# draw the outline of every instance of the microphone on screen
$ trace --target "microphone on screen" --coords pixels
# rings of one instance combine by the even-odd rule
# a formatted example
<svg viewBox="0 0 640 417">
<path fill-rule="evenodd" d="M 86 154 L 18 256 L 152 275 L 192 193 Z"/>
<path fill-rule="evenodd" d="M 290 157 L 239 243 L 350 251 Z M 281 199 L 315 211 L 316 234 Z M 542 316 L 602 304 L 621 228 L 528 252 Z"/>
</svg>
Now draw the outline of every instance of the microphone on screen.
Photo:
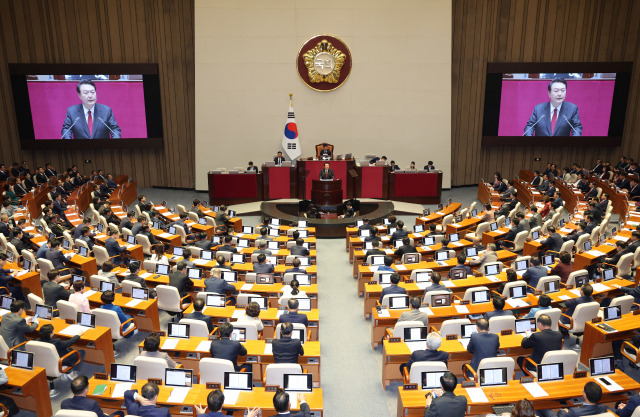
<svg viewBox="0 0 640 417">
<path fill-rule="evenodd" d="M 76 124 L 80 117 L 78 117 L 80 116 L 76 117 L 73 123 L 63 134 L 60 139 L 63 139 L 66 134 L 70 131 L 75 124 Z"/>
<path fill-rule="evenodd" d="M 112 135 L 112 139 L 113 137 L 114 139 L 119 137 L 104 121 L 101 117 L 98 117 L 98 120 L 108 128 Z"/>
<path fill-rule="evenodd" d="M 579 132 L 578 134 L 577 132 L 566 116 L 567 115 L 563 115 L 564 118 L 567 123 L 569 124 L 573 131 L 576 136 L 580 136 Z"/>
<path fill-rule="evenodd" d="M 546 117 L 545 116 L 544 113 L 537 121 L 524 132 L 522 136 L 524 136 L 532 129 L 542 120 Z"/>
</svg>

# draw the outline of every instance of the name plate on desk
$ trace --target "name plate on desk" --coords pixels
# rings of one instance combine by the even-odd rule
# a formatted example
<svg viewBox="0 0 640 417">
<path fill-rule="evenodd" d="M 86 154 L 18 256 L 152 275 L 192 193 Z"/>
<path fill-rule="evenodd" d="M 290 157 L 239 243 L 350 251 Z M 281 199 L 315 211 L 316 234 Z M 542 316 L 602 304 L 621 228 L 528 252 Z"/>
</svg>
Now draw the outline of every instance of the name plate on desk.
<svg viewBox="0 0 640 417">
<path fill-rule="evenodd" d="M 76 322 L 75 320 L 71 319 L 67 319 L 69 318 L 65 319 L 65 323 L 68 324 L 75 324 Z"/>
<path fill-rule="evenodd" d="M 462 381 L 461 383 L 461 387 L 464 388 L 471 388 L 476 387 L 476 383 L 473 381 Z"/>
<path fill-rule="evenodd" d="M 157 334 L 162 337 L 166 336 L 166 332 L 164 331 L 156 331 Z"/>
<path fill-rule="evenodd" d="M 370 285 L 374 285 L 379 284 L 375 281 L 369 281 L 368 284 Z"/>
<path fill-rule="evenodd" d="M 154 383 L 157 385 L 162 385 L 162 379 L 158 378 L 149 378 L 147 382 Z"/>
<path fill-rule="evenodd" d="M 206 389 L 212 390 L 216 389 L 220 389 L 221 388 L 221 384 L 219 383 L 206 383 Z"/>
<path fill-rule="evenodd" d="M 404 282 L 408 284 L 410 284 L 414 282 L 413 280 L 409 278 L 410 279 L 405 279 Z"/>
<path fill-rule="evenodd" d="M 640 313 L 640 309 L 637 309 L 633 311 L 633 315 L 639 315 Z"/>
<path fill-rule="evenodd" d="M 534 295 L 536 296 L 540 296 L 542 293 L 542 291 L 534 291 Z"/>
<path fill-rule="evenodd" d="M 265 392 L 277 392 L 280 387 L 277 385 L 266 385 L 265 388 Z"/>
<path fill-rule="evenodd" d="M 599 323 L 603 321 L 603 318 L 599 317 L 596 317 L 592 319 L 592 323 Z"/>
<path fill-rule="evenodd" d="M 501 331 L 501 335 L 504 336 L 511 335 L 513 334 L 513 330 L 511 329 L 505 329 Z"/>
<path fill-rule="evenodd" d="M 574 379 L 579 378 L 583 378 L 587 376 L 587 372 L 585 371 L 576 371 L 575 373 L 574 371 L 573 377 Z"/>
<path fill-rule="evenodd" d="M 529 383 L 534 382 L 534 377 L 529 376 L 527 377 L 522 377 L 520 378 L 520 382 L 521 384 L 525 383 Z"/>
<path fill-rule="evenodd" d="M 101 373 L 98 372 L 94 373 L 94 379 L 101 380 L 108 380 L 108 376 L 107 373 Z"/>
<path fill-rule="evenodd" d="M 417 384 L 404 384 L 403 387 L 403 389 L 407 391 L 408 390 L 417 390 Z"/>
<path fill-rule="evenodd" d="M 458 338 L 459 337 L 455 334 L 450 334 L 446 336 L 446 340 L 457 340 Z"/>
<path fill-rule="evenodd" d="M 460 305 L 466 305 L 470 304 L 470 301 L 468 300 L 461 300 L 460 303 Z"/>
<path fill-rule="evenodd" d="M 401 342 L 401 338 L 399 337 L 391 337 L 388 339 L 390 343 L 399 343 Z"/>
</svg>

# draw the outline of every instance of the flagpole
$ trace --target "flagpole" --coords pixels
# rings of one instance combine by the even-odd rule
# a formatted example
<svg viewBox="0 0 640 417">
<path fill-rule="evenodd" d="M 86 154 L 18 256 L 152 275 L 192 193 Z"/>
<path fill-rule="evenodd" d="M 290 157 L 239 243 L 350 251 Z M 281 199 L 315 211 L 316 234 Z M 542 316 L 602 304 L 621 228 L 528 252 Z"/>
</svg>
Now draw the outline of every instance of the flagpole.
<svg viewBox="0 0 640 417">
<path fill-rule="evenodd" d="M 290 105 L 292 105 L 292 99 L 293 93 L 289 93 L 290 99 Z"/>
</svg>

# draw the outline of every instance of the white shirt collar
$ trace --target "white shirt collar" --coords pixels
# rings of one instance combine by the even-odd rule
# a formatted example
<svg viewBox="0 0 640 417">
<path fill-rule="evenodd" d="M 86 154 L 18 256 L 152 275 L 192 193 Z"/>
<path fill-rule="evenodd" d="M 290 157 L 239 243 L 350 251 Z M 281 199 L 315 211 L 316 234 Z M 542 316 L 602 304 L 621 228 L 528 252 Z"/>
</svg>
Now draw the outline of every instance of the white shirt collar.
<svg viewBox="0 0 640 417">
<path fill-rule="evenodd" d="M 553 117 L 554 110 L 555 108 L 551 102 L 550 103 L 550 116 Z M 563 103 L 559 103 L 561 104 L 557 106 L 558 113 L 557 111 L 557 117 L 559 117 L 559 112 L 560 114 L 561 107 Z"/>
</svg>

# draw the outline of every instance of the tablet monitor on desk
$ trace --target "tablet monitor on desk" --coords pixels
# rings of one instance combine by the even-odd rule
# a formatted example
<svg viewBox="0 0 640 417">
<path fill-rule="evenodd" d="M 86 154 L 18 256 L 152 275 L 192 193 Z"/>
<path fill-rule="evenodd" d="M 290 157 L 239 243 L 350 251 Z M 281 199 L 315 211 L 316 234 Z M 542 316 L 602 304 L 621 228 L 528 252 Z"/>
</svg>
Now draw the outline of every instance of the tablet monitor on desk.
<svg viewBox="0 0 640 417">
<path fill-rule="evenodd" d="M 234 218 L 236 215 L 236 211 L 234 210 L 228 210 L 228 215 L 230 218 Z"/>
<path fill-rule="evenodd" d="M 89 257 L 89 249 L 85 247 L 81 246 L 80 245 L 78 254 L 83 257 Z"/>
<path fill-rule="evenodd" d="M 217 245 L 221 244 L 221 240 L 220 236 L 214 236 L 210 239 L 212 239 L 212 245 Z"/>
<path fill-rule="evenodd" d="M 268 255 L 266 257 L 266 262 L 271 264 L 275 266 L 276 264 L 277 266 L 277 257 L 278 256 Z M 302 262 L 301 260 L 301 264 L 302 266 Z"/>
<path fill-rule="evenodd" d="M 604 318 L 605 321 L 613 320 L 621 318 L 621 307 L 619 306 L 609 306 L 611 307 L 607 307 L 603 308 Z"/>
<path fill-rule="evenodd" d="M 104 281 L 100 281 L 99 287 L 99 291 L 102 292 L 110 291 L 114 291 L 115 287 L 114 283 Z"/>
<path fill-rule="evenodd" d="M 451 269 L 451 274 L 452 274 L 451 278 L 452 280 L 465 279 L 467 278 L 467 269 L 465 268 L 463 269 L 461 268 Z"/>
<path fill-rule="evenodd" d="M 565 220 L 564 219 L 560 219 L 559 223 L 559 227 L 562 228 L 563 228 L 565 224 Z"/>
<path fill-rule="evenodd" d="M 170 266 L 166 264 L 156 264 L 156 274 L 161 275 L 168 275 L 170 270 Z"/>
<path fill-rule="evenodd" d="M 391 222 L 388 217 L 386 218 L 384 218 L 383 221 L 383 225 L 387 226 L 387 225 L 391 224 Z"/>
<path fill-rule="evenodd" d="M 363 225 L 364 223 L 364 221 L 362 220 L 357 220 L 355 226 L 355 227 L 359 227 Z"/>
<path fill-rule="evenodd" d="M 305 344 L 304 329 L 294 329 L 296 328 L 292 329 L 292 333 L 291 338 L 300 340 L 303 345 Z"/>
<path fill-rule="evenodd" d="M 231 257 L 231 263 L 238 263 L 242 264 L 245 263 L 245 258 L 243 254 L 235 253 L 233 253 Z"/>
<path fill-rule="evenodd" d="M 461 338 L 467 339 L 471 337 L 471 335 L 478 332 L 476 324 L 465 324 L 461 325 Z"/>
<path fill-rule="evenodd" d="M 382 273 L 378 274 L 378 283 L 381 285 L 390 285 L 391 283 L 390 278 L 392 274 L 393 273 L 390 272 L 386 273 Z"/>
<path fill-rule="evenodd" d="M 30 270 L 31 266 L 31 261 L 27 259 L 24 259 L 22 269 L 28 271 Z"/>
<path fill-rule="evenodd" d="M 236 283 L 238 280 L 238 272 L 236 271 L 222 271 L 222 279 L 227 282 L 232 283 Z"/>
<path fill-rule="evenodd" d="M 300 228 L 307 228 L 308 226 L 308 221 L 306 220 L 298 220 L 298 224 L 297 227 Z"/>
<path fill-rule="evenodd" d="M 177 234 L 176 232 L 176 228 L 173 226 L 169 226 L 167 232 L 172 235 L 176 235 Z"/>
<path fill-rule="evenodd" d="M 586 240 L 584 244 L 584 251 L 590 251 L 592 249 L 592 245 L 590 240 Z"/>
<path fill-rule="evenodd" d="M 158 221 L 153 221 L 152 224 L 152 228 L 158 230 L 160 229 L 160 226 Z"/>
<path fill-rule="evenodd" d="M 506 217 L 505 220 L 505 227 L 509 227 L 511 224 L 511 219 L 508 217 Z"/>
<path fill-rule="evenodd" d="M 266 297 L 254 296 L 249 296 L 248 298 L 248 302 L 251 303 L 251 302 L 255 302 L 260 306 L 261 310 L 266 310 L 269 308 L 268 305 L 268 300 Z"/>
<path fill-rule="evenodd" d="M 431 273 L 429 272 L 416 272 L 415 275 L 415 282 L 418 283 L 431 282 Z"/>
<path fill-rule="evenodd" d="M 225 307 L 226 301 L 226 299 L 224 295 L 212 294 L 207 294 L 206 297 L 206 306 L 209 307 Z"/>
<path fill-rule="evenodd" d="M 590 369 L 591 377 L 611 374 L 615 373 L 615 362 L 613 356 L 609 356 L 605 357 L 601 357 L 593 358 L 589 359 Z"/>
<path fill-rule="evenodd" d="M 90 313 L 78 312 L 77 315 L 77 323 L 82 326 L 86 327 L 95 328 L 96 317 L 95 315 Z"/>
<path fill-rule="evenodd" d="M 517 273 L 523 271 L 524 271 L 529 268 L 529 264 L 528 260 L 519 260 L 515 262 L 515 269 Z"/>
<path fill-rule="evenodd" d="M 396 249 L 397 249 L 403 246 L 403 243 L 401 239 L 398 239 L 393 242 L 395 250 Z"/>
<path fill-rule="evenodd" d="M 536 321 L 535 317 L 530 319 L 516 319 L 515 324 L 515 330 L 516 334 L 523 334 L 527 332 L 528 331 L 535 332 L 536 330 Z"/>
<path fill-rule="evenodd" d="M 202 225 L 206 225 L 207 223 L 205 218 L 200 218 L 198 221 L 199 224 Z"/>
<path fill-rule="evenodd" d="M 309 231 L 307 230 L 298 230 L 299 234 L 299 237 L 304 239 L 309 237 Z"/>
<path fill-rule="evenodd" d="M 256 274 L 256 283 L 259 284 L 273 284 L 274 282 L 274 275 L 270 273 L 260 273 Z"/>
<path fill-rule="evenodd" d="M 13 367 L 30 370 L 33 370 L 34 353 L 17 350 L 11 350 L 11 366 Z"/>
<path fill-rule="evenodd" d="M 84 276 L 78 275 L 72 275 L 72 283 L 74 283 L 78 281 L 80 281 L 84 282 L 85 279 Z"/>
<path fill-rule="evenodd" d="M 575 288 L 579 288 L 588 283 L 589 283 L 588 273 L 583 275 L 577 276 L 574 277 Z"/>
<path fill-rule="evenodd" d="M 311 299 L 309 298 L 297 298 L 298 304 L 299 302 L 299 308 L 298 306 L 299 311 L 311 311 L 312 307 L 311 306 Z"/>
<path fill-rule="evenodd" d="M 209 250 L 202 250 L 200 253 L 200 259 L 207 261 L 212 261 L 213 259 L 213 252 Z"/>
<path fill-rule="evenodd" d="M 305 374 L 283 374 L 283 386 L 285 391 L 290 392 L 312 392 L 313 388 L 313 374 Z"/>
<path fill-rule="evenodd" d="M 385 256 L 383 255 L 374 255 L 369 257 L 370 261 L 371 261 L 371 265 L 375 266 L 379 266 L 384 265 L 384 260 Z"/>
<path fill-rule="evenodd" d="M 449 239 L 451 243 L 454 243 L 459 241 L 460 240 L 459 235 L 459 233 L 453 233 L 449 235 Z"/>
<path fill-rule="evenodd" d="M 253 385 L 253 374 L 250 372 L 224 372 L 224 389 L 235 390 L 252 391 Z"/>
<path fill-rule="evenodd" d="M 53 240 L 57 238 L 55 234 L 54 233 L 50 233 L 49 236 L 49 240 Z"/>
<path fill-rule="evenodd" d="M 544 255 L 542 258 L 542 262 L 541 262 L 543 266 L 548 267 L 553 264 L 554 260 L 554 259 L 553 255 Z"/>
<path fill-rule="evenodd" d="M 267 248 L 270 250 L 274 250 L 276 251 L 280 249 L 279 242 L 275 241 L 267 241 Z"/>
<path fill-rule="evenodd" d="M 426 209 L 424 209 L 423 212 L 423 216 L 429 216 L 430 214 L 430 209 L 428 208 Z"/>
<path fill-rule="evenodd" d="M 537 365 L 537 370 L 538 382 L 556 381 L 560 380 L 564 380 L 564 364 L 560 362 L 560 363 L 541 364 Z"/>
<path fill-rule="evenodd" d="M 249 247 L 249 243 L 248 239 L 242 239 L 242 238 L 237 240 L 237 245 L 235 245 L 239 248 L 247 248 Z"/>
<path fill-rule="evenodd" d="M 418 327 L 410 327 L 404 328 L 404 335 L 403 339 L 405 342 L 426 341 L 428 333 L 428 328 L 425 326 Z"/>
<path fill-rule="evenodd" d="M 35 310 L 35 315 L 39 318 L 50 320 L 52 319 L 53 308 L 52 306 L 40 305 L 36 305 Z"/>
<path fill-rule="evenodd" d="M 419 255 L 420 254 L 414 253 L 410 254 L 406 254 L 404 258 L 404 264 L 416 264 L 420 262 Z"/>
<path fill-rule="evenodd" d="M 497 222 L 493 222 L 491 223 L 490 224 L 490 231 L 496 231 L 498 228 L 498 226 Z"/>
<path fill-rule="evenodd" d="M 423 372 L 421 377 L 422 381 L 422 390 L 433 389 L 441 389 L 441 384 L 440 379 L 446 372 Z"/>
<path fill-rule="evenodd" d="M 131 297 L 134 299 L 144 300 L 145 301 L 149 299 L 148 293 L 148 289 L 144 288 L 140 288 L 132 287 L 132 292 Z"/>
<path fill-rule="evenodd" d="M 603 281 L 609 281 L 615 279 L 615 269 L 613 268 L 610 268 L 606 269 L 602 269 L 603 273 L 602 278 L 603 276 Z"/>
<path fill-rule="evenodd" d="M 135 244 L 135 237 L 132 235 L 128 235 L 127 238 L 127 243 L 129 244 L 133 244 L 131 245 Z"/>
<path fill-rule="evenodd" d="M 490 291 L 488 290 L 483 290 L 479 291 L 474 291 L 472 294 L 472 302 L 473 304 L 482 303 L 486 303 L 490 301 Z"/>
<path fill-rule="evenodd" d="M 198 268 L 187 268 L 187 274 L 188 278 L 195 279 L 201 279 L 202 277 L 202 270 Z"/>
<path fill-rule="evenodd" d="M 485 268 L 484 275 L 486 276 L 490 276 L 497 275 L 500 273 L 498 264 L 488 264 L 490 265 L 485 265 L 484 270 Z"/>
<path fill-rule="evenodd" d="M 373 242 L 371 241 L 367 241 L 369 242 L 363 242 L 363 251 L 373 250 Z"/>
<path fill-rule="evenodd" d="M 532 232 L 531 233 L 531 239 L 535 241 L 535 240 L 539 239 L 539 231 L 537 230 Z"/>
<path fill-rule="evenodd" d="M 193 382 L 193 370 L 189 369 L 179 369 L 165 368 L 165 386 L 182 387 L 191 387 Z"/>
<path fill-rule="evenodd" d="M 476 216 L 478 212 L 477 213 L 477 209 L 475 209 L 471 211 L 470 217 L 474 217 Z"/>
<path fill-rule="evenodd" d="M 269 228 L 269 232 L 268 235 L 272 237 L 279 237 L 280 234 L 279 229 L 275 228 Z"/>
<path fill-rule="evenodd" d="M 168 337 L 188 339 L 190 336 L 190 324 L 170 323 L 168 325 Z"/>
<path fill-rule="evenodd" d="M 414 233 L 419 233 L 424 232 L 424 224 L 420 224 L 418 225 L 414 225 L 413 227 Z"/>
<path fill-rule="evenodd" d="M 231 334 L 230 339 L 234 341 L 245 342 L 246 340 L 246 328 L 238 328 L 234 327 Z"/>
<path fill-rule="evenodd" d="M 249 226 L 243 226 L 242 229 L 242 233 L 245 234 L 253 234 L 253 227 Z"/>
<path fill-rule="evenodd" d="M 388 300 L 389 302 L 389 309 L 408 309 L 409 307 L 409 297 L 406 295 L 391 295 Z"/>
<path fill-rule="evenodd" d="M 435 254 L 435 260 L 438 261 L 446 261 L 450 259 L 448 250 L 445 250 L 441 251 L 436 251 Z"/>
<path fill-rule="evenodd" d="M 550 293 L 559 292 L 560 290 L 560 281 L 559 279 L 557 280 L 553 280 L 545 282 L 543 286 L 544 288 L 544 293 Z"/>
<path fill-rule="evenodd" d="M 424 239 L 423 245 L 426 246 L 430 246 L 435 245 L 435 237 L 433 236 L 426 236 Z"/>
<path fill-rule="evenodd" d="M 63 240 L 62 245 L 64 250 L 70 250 L 70 242 L 67 240 Z"/>
<path fill-rule="evenodd" d="M 472 258 L 478 256 L 477 248 L 475 247 L 465 248 L 465 253 L 467 258 Z"/>
<path fill-rule="evenodd" d="M 370 236 L 371 232 L 370 234 L 371 230 L 369 229 L 360 229 L 358 232 L 359 236 L 362 237 L 366 237 Z"/>
<path fill-rule="evenodd" d="M 523 298 L 527 296 L 526 284 L 522 285 L 519 285 L 510 287 L 509 290 L 509 298 Z"/>
<path fill-rule="evenodd" d="M 293 275 L 293 278 L 296 279 L 301 286 L 307 286 L 311 285 L 311 278 L 309 274 L 301 274 L 297 273 Z"/>
<path fill-rule="evenodd" d="M 272 218 L 270 221 L 270 225 L 273 226 L 280 226 L 281 224 L 280 219 L 278 218 Z"/>
<path fill-rule="evenodd" d="M 507 385 L 507 368 L 487 368 L 479 370 L 479 376 L 480 386 L 486 386 Z"/>
<path fill-rule="evenodd" d="M 174 246 L 173 249 L 173 256 L 178 257 L 182 257 L 183 255 L 183 249 L 182 247 Z"/>
<path fill-rule="evenodd" d="M 431 305 L 435 307 L 439 307 L 450 306 L 452 302 L 451 298 L 451 294 L 437 294 L 431 296 Z"/>
</svg>

